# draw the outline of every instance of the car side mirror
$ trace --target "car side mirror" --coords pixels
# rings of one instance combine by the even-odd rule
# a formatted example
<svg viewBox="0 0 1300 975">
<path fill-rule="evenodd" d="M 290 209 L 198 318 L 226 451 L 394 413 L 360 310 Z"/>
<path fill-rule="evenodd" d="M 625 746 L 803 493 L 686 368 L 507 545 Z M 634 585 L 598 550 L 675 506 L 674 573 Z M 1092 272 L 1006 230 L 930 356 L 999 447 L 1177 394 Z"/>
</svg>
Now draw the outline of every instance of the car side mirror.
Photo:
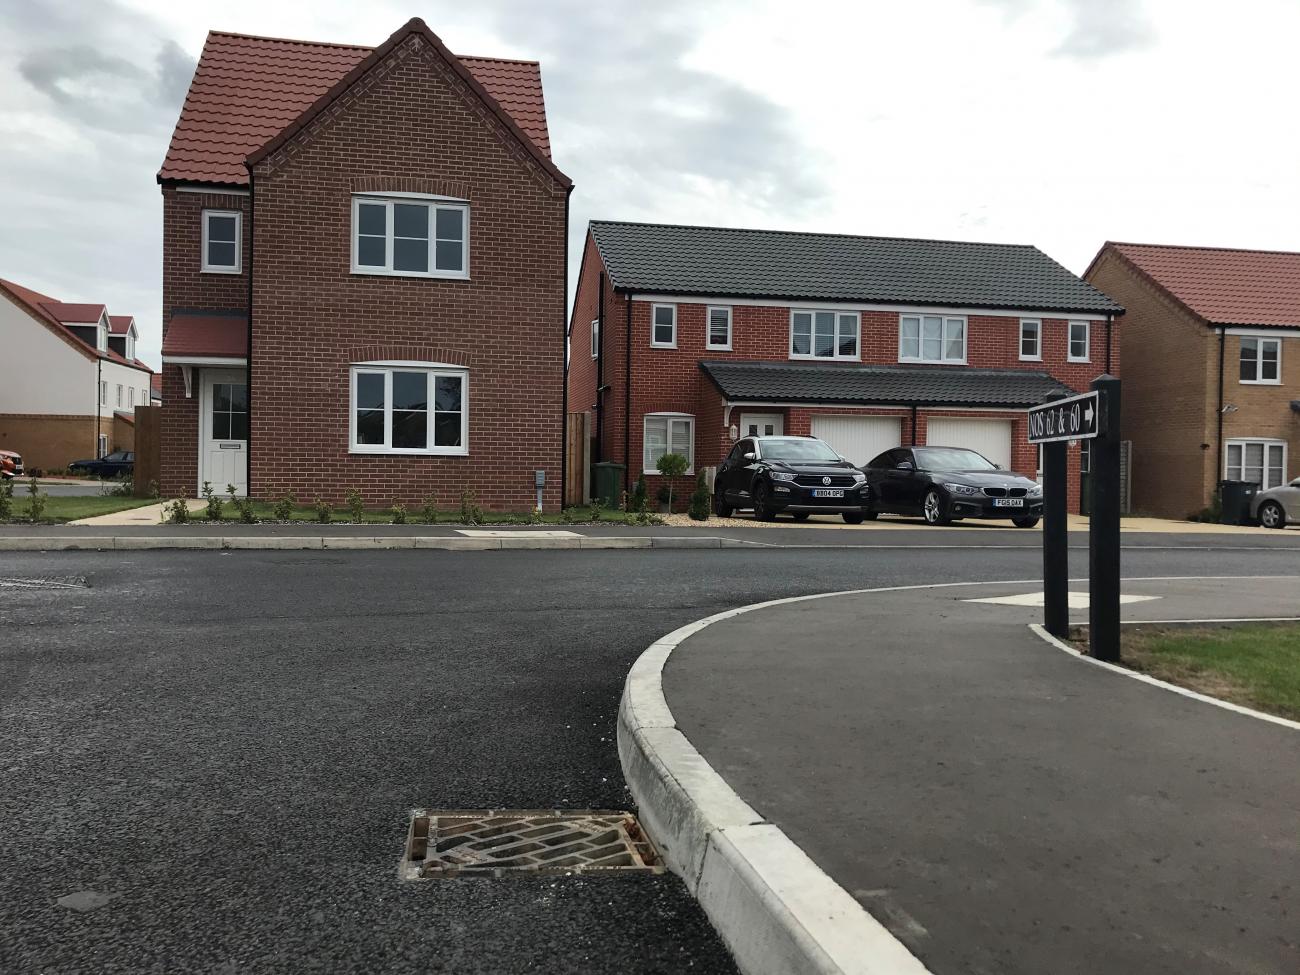
<svg viewBox="0 0 1300 975">
<path fill-rule="evenodd" d="M 903 461 L 897 465 L 896 469 L 906 471 L 911 471 L 915 469 L 913 464 L 907 461 Z"/>
<path fill-rule="evenodd" d="M 747 452 L 743 454 L 743 459 L 748 462 L 751 462 L 757 459 L 757 455 L 753 452 Z"/>
</svg>

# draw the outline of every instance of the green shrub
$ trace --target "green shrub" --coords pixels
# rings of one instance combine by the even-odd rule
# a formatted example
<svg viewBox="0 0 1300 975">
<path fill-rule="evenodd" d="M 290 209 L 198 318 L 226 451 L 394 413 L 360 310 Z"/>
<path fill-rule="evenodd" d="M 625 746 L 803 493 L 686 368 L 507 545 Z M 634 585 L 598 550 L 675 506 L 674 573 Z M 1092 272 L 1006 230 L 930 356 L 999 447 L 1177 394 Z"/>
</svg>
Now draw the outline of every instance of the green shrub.
<svg viewBox="0 0 1300 975">
<path fill-rule="evenodd" d="M 588 512 L 588 519 L 592 522 L 599 522 L 605 507 L 603 500 L 597 497 L 591 500 Z"/>
<path fill-rule="evenodd" d="M 155 480 L 150 480 L 148 487 L 148 497 L 154 499 L 160 498 L 160 484 Z"/>
<path fill-rule="evenodd" d="M 176 498 L 167 504 L 164 509 L 166 520 L 175 524 L 184 524 L 190 522 L 190 515 L 186 501 L 182 498 Z"/>
<path fill-rule="evenodd" d="M 203 482 L 202 496 L 205 498 L 207 507 L 206 517 L 210 520 L 215 521 L 220 521 L 223 517 L 223 501 L 217 496 L 209 481 Z"/>
<path fill-rule="evenodd" d="M 43 520 L 46 503 L 46 496 L 40 492 L 37 480 L 33 477 L 29 482 L 27 490 L 29 495 L 29 516 L 32 523 L 37 523 Z"/>
<path fill-rule="evenodd" d="M 477 503 L 475 490 L 471 487 L 466 487 L 461 494 L 460 507 L 461 523 L 469 525 L 478 525 L 484 522 L 484 513 Z"/>
<path fill-rule="evenodd" d="M 13 483 L 11 479 L 2 479 L 0 482 L 0 521 L 7 521 L 12 517 L 13 503 Z"/>
<path fill-rule="evenodd" d="M 421 511 L 422 518 L 425 523 L 432 525 L 437 523 L 438 510 L 435 496 L 431 494 L 425 498 Z"/>
<path fill-rule="evenodd" d="M 646 502 L 648 497 L 647 486 L 644 475 L 640 475 L 635 483 L 631 501 L 631 507 L 627 510 L 636 511 L 640 511 Z"/>
<path fill-rule="evenodd" d="M 560 519 L 563 524 L 574 524 L 581 521 L 576 508 L 564 508 L 561 512 Z"/>
<path fill-rule="evenodd" d="M 296 505 L 296 499 L 292 492 L 289 492 L 275 504 L 274 513 L 276 520 L 281 521 L 291 521 Z"/>
<path fill-rule="evenodd" d="M 331 522 L 332 510 L 330 505 L 319 497 L 316 497 L 313 505 L 316 515 L 316 519 L 318 523 L 327 524 Z"/>
<path fill-rule="evenodd" d="M 391 519 L 393 524 L 403 525 L 407 523 L 407 514 L 405 506 L 395 501 L 390 509 Z"/>
<path fill-rule="evenodd" d="M 689 512 L 690 518 L 697 521 L 707 521 L 710 515 L 712 498 L 707 483 L 705 474 L 702 470 L 698 475 L 695 489 L 690 499 Z"/>
<path fill-rule="evenodd" d="M 363 503 L 363 499 L 360 491 L 354 488 L 346 491 L 346 503 L 349 510 L 351 521 L 358 523 L 362 522 L 364 510 Z"/>
</svg>

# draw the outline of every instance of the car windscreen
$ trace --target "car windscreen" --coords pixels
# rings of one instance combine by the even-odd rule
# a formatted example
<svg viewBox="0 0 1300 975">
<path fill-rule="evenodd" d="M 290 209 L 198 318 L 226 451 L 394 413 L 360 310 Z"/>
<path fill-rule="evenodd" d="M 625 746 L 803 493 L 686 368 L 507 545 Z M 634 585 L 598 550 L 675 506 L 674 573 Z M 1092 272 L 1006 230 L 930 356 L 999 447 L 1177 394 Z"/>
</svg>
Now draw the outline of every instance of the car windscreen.
<svg viewBox="0 0 1300 975">
<path fill-rule="evenodd" d="M 961 448 L 927 447 L 914 449 L 918 468 L 933 471 L 990 471 L 998 469 L 994 464 L 975 451 Z"/>
<path fill-rule="evenodd" d="M 833 463 L 841 461 L 839 455 L 824 442 L 812 439 L 761 440 L 761 452 L 763 460 L 773 460 L 790 463 Z"/>
</svg>

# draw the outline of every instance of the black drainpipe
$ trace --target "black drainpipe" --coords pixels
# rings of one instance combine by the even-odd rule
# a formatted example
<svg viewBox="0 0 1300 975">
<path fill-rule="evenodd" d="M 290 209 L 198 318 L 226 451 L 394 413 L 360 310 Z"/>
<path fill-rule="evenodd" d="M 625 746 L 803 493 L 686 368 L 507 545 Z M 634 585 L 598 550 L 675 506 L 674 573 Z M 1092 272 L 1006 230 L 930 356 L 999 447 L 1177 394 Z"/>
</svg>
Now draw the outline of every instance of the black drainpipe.
<svg viewBox="0 0 1300 975">
<path fill-rule="evenodd" d="M 599 462 L 603 460 L 603 433 L 604 411 L 603 407 L 604 389 L 604 358 L 606 302 L 606 279 L 603 267 L 600 272 L 598 290 L 598 312 L 596 396 L 594 407 L 596 415 L 595 422 L 595 436 L 596 442 L 594 461 Z"/>
<path fill-rule="evenodd" d="M 631 488 L 630 476 L 631 472 L 630 459 L 630 425 L 631 403 L 632 357 L 632 304 L 633 296 L 630 292 L 625 295 L 626 300 L 625 391 L 624 448 L 624 456 L 625 478 L 624 490 L 630 492 Z"/>
<path fill-rule="evenodd" d="M 564 258 L 563 265 L 564 269 L 563 284 L 565 299 L 565 307 L 562 311 L 562 343 L 561 348 L 563 359 L 562 406 L 560 438 L 561 450 L 560 483 L 560 509 L 564 509 L 566 503 L 567 479 L 567 470 L 568 404 L 568 382 L 572 352 L 571 344 L 572 338 L 568 305 L 570 203 L 573 188 L 571 184 L 566 191 L 563 246 Z"/>
<path fill-rule="evenodd" d="M 911 429 L 910 434 L 911 446 L 917 446 L 917 432 L 918 408 L 916 404 L 911 405 Z"/>
<path fill-rule="evenodd" d="M 1226 333 L 1226 328 L 1220 325 L 1219 332 L 1219 346 L 1218 369 L 1217 422 L 1216 465 L 1214 480 L 1216 487 L 1224 469 L 1223 464 L 1224 389 L 1224 380 Z"/>
<path fill-rule="evenodd" d="M 246 497 L 254 498 L 252 457 L 253 399 L 252 368 L 253 360 L 253 275 L 254 253 L 254 217 L 255 209 L 254 176 L 252 168 L 246 164 L 249 182 L 249 211 L 248 228 L 249 248 L 246 320 L 247 324 L 246 379 L 246 396 L 249 420 L 246 443 Z M 204 420 L 200 416 L 200 431 Z"/>
<path fill-rule="evenodd" d="M 1105 370 L 1108 375 L 1112 375 L 1112 316 L 1107 313 L 1106 322 L 1106 365 Z"/>
</svg>

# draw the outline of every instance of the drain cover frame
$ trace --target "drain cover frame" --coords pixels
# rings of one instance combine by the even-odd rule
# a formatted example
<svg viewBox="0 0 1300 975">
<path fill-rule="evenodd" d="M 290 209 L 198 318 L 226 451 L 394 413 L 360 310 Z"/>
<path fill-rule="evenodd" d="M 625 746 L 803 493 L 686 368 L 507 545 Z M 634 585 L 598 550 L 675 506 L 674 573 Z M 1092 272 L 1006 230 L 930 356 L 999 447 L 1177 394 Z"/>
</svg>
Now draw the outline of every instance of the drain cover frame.
<svg viewBox="0 0 1300 975">
<path fill-rule="evenodd" d="M 400 874 L 403 880 L 450 879 L 461 876 L 502 878 L 511 875 L 663 873 L 665 869 L 659 854 L 633 814 L 622 810 L 574 809 L 503 809 L 447 810 L 412 809 Z"/>
</svg>

